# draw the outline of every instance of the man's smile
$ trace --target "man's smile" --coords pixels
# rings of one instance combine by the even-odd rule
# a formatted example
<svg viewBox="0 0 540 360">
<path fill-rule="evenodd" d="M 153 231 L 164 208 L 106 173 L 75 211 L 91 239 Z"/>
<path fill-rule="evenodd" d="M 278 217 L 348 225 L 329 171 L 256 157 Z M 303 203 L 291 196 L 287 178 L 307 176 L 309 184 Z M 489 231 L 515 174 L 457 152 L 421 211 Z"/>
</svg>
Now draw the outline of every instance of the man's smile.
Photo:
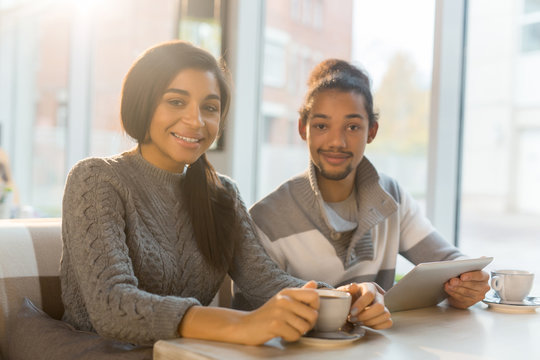
<svg viewBox="0 0 540 360">
<path fill-rule="evenodd" d="M 318 152 L 321 157 L 324 158 L 325 161 L 331 165 L 340 165 L 347 161 L 348 160 L 353 157 L 353 154 L 349 152 L 338 152 L 323 150 L 319 150 Z"/>
</svg>

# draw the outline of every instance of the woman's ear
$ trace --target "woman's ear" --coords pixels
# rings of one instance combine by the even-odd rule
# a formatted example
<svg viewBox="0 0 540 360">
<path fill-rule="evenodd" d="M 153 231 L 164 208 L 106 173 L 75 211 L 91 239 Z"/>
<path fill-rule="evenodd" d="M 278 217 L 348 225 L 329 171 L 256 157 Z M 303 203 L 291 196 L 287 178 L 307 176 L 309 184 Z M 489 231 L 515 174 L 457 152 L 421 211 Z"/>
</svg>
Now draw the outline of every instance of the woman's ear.
<svg viewBox="0 0 540 360">
<path fill-rule="evenodd" d="M 307 120 L 305 125 L 300 117 L 298 120 L 298 130 L 301 137 L 305 142 L 307 137 L 306 134 L 306 132 Z"/>
</svg>

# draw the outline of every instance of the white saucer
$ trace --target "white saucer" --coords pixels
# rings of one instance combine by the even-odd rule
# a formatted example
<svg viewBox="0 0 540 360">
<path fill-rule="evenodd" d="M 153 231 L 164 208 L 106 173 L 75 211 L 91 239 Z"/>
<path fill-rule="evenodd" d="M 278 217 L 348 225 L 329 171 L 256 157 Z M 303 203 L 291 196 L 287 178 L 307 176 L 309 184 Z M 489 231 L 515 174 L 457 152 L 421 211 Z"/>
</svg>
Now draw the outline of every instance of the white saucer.
<svg viewBox="0 0 540 360">
<path fill-rule="evenodd" d="M 318 332 L 312 331 L 307 334 L 299 339 L 299 343 L 300 342 L 307 345 L 329 347 L 346 345 L 351 343 L 359 339 L 365 335 L 365 329 L 359 326 L 350 331 L 322 332 Z"/>
<path fill-rule="evenodd" d="M 500 298 L 496 297 L 487 296 L 483 301 L 490 308 L 496 311 L 511 313 L 532 313 L 536 312 L 536 308 L 540 308 L 540 297 L 528 297 L 523 300 L 523 302 L 503 302 Z"/>
</svg>

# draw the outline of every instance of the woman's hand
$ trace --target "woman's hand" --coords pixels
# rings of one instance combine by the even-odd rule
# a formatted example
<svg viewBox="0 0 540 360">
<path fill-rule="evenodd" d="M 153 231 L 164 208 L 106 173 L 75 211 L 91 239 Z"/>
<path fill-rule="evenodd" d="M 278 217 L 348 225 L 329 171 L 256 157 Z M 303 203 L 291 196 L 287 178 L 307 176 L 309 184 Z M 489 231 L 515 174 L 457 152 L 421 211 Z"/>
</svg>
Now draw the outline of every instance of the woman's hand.
<svg viewBox="0 0 540 360">
<path fill-rule="evenodd" d="M 352 297 L 352 304 L 348 321 L 352 323 L 358 323 L 378 330 L 388 328 L 392 326 L 392 322 L 390 313 L 384 304 L 384 290 L 374 283 L 365 282 L 367 283 L 351 283 L 351 284 L 339 287 L 337 290 L 349 292 Z"/>
<path fill-rule="evenodd" d="M 242 338 L 241 343 L 253 345 L 262 344 L 275 337 L 280 337 L 287 341 L 296 341 L 314 326 L 318 316 L 319 300 L 318 294 L 313 289 L 317 287 L 315 282 L 311 281 L 302 288 L 288 288 L 281 291 L 258 309 L 250 312 L 243 316 L 238 324 L 237 329 Z"/>
<path fill-rule="evenodd" d="M 260 345 L 275 337 L 280 337 L 287 341 L 296 341 L 305 333 L 313 327 L 318 316 L 319 296 L 314 289 L 318 286 L 314 281 L 310 281 L 302 288 L 290 288 L 284 289 L 278 293 L 257 310 L 247 312 L 224 308 L 213 307 L 193 306 L 186 312 L 178 327 L 178 334 L 183 337 L 252 345 Z"/>
</svg>

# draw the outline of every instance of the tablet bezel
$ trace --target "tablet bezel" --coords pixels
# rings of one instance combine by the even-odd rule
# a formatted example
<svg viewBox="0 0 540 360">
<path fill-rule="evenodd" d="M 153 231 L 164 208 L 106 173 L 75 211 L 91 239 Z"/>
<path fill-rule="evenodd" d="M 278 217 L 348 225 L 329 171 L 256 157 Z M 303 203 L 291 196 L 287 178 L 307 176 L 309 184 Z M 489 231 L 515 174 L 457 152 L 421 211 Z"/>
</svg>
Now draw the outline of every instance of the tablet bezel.
<svg viewBox="0 0 540 360">
<path fill-rule="evenodd" d="M 436 305 L 442 301 L 448 296 L 444 289 L 444 284 L 450 279 L 466 272 L 481 270 L 493 261 L 493 257 L 480 257 L 482 258 L 465 259 L 445 261 L 422 263 L 418 264 L 390 289 L 385 294 L 384 299 L 386 307 L 392 312 L 407 310 L 425 307 Z"/>
</svg>

